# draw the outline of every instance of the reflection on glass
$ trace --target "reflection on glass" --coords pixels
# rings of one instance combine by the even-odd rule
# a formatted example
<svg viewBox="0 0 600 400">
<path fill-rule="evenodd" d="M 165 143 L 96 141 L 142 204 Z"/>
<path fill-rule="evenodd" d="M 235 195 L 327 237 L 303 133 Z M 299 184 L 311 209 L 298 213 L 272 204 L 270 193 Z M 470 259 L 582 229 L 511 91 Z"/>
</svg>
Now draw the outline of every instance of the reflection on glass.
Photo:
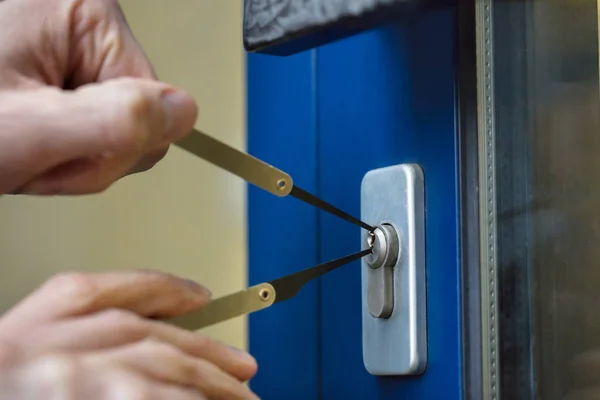
<svg viewBox="0 0 600 400">
<path fill-rule="evenodd" d="M 598 6 L 596 1 L 552 0 L 511 1 L 497 0 L 494 6 L 494 68 L 496 112 L 496 150 L 500 316 L 501 391 L 503 399 L 600 399 L 600 113 L 598 51 Z"/>
</svg>

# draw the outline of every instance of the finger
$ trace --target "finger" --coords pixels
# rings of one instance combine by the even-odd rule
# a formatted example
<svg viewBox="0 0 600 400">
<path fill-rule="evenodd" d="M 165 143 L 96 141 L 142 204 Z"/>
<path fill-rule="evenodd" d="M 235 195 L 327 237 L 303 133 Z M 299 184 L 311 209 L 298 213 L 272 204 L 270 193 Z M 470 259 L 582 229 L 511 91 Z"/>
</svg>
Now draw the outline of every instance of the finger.
<svg viewBox="0 0 600 400">
<path fill-rule="evenodd" d="M 134 167 L 127 171 L 125 175 L 130 175 L 139 173 L 147 171 L 154 167 L 155 165 L 165 157 L 170 147 L 161 145 L 147 152 L 138 162 Z"/>
<path fill-rule="evenodd" d="M 147 317 L 167 318 L 184 314 L 201 307 L 210 300 L 210 292 L 199 284 L 161 272 L 151 271 L 127 271 L 89 274 L 67 273 L 55 276 L 11 310 L 7 315 L 0 320 L 0 328 L 10 331 L 12 325 L 22 326 L 39 325 L 45 321 L 88 314 L 109 309 L 123 309 Z"/>
<path fill-rule="evenodd" d="M 167 384 L 152 379 L 139 372 L 134 369 L 118 363 L 113 360 L 109 360 L 97 366 L 85 364 L 91 364 L 84 359 L 81 363 L 89 373 L 85 375 L 86 383 L 86 392 L 81 395 L 76 397 L 76 399 L 95 399 L 99 400 L 126 399 L 163 400 L 208 400 L 205 396 L 197 391 L 189 388 Z"/>
<path fill-rule="evenodd" d="M 26 354 L 26 352 L 22 350 L 22 342 L 15 340 L 2 340 L 0 347 L 0 369 L 9 366 L 14 365 L 20 360 L 24 358 Z"/>
<path fill-rule="evenodd" d="M 31 358 L 14 366 L 12 370 L 2 376 L 7 378 L 11 395 L 6 398 L 24 399 L 83 399 L 94 400 L 117 399 L 149 399 L 206 400 L 201 394 L 188 389 L 165 384 L 148 378 L 132 369 L 114 362 L 107 362 L 96 365 L 91 365 L 82 357 L 74 357 L 52 353 L 39 357 Z M 7 385 L 2 385 L 3 390 Z"/>
<path fill-rule="evenodd" d="M 68 79 L 67 87 L 75 88 L 89 83 L 100 82 L 124 76 L 156 79 L 157 75 L 150 61 L 128 25 L 127 21 L 118 1 L 111 1 L 81 3 L 74 11 L 69 13 L 74 27 L 71 40 L 70 68 L 71 74 Z M 123 176 L 147 171 L 163 159 L 169 149 L 168 144 L 160 144 L 146 152 L 137 164 L 123 174 Z M 92 23 L 95 21 L 104 21 L 104 25 Z M 106 36 L 110 36 L 110 40 L 106 40 Z"/>
<path fill-rule="evenodd" d="M 193 99 L 186 93 L 166 84 L 141 79 L 121 78 L 101 84 L 87 85 L 75 91 L 63 91 L 53 88 L 43 88 L 25 91 L 6 91 L 0 97 L 0 193 L 11 193 L 21 187 L 21 193 L 42 194 L 84 194 L 102 191 L 134 166 L 148 151 L 180 139 L 191 131 L 197 115 L 197 109 Z"/>
<path fill-rule="evenodd" d="M 192 357 L 173 346 L 154 340 L 147 340 L 133 345 L 94 354 L 86 357 L 90 364 L 102 364 L 106 362 L 114 362 L 125 366 L 143 374 L 154 380 L 178 386 L 195 388 L 211 400 L 253 400 L 258 398 L 245 385 L 206 360 Z"/>
<path fill-rule="evenodd" d="M 242 381 L 247 381 L 256 375 L 257 367 L 256 360 L 249 354 L 240 350 L 234 349 L 207 336 L 184 330 L 156 321 L 147 320 L 134 314 L 118 310 L 111 310 L 86 317 L 56 322 L 45 327 L 43 326 L 28 335 L 28 343 L 27 350 L 34 354 L 47 351 L 53 349 L 58 351 L 75 352 L 94 350 L 103 350 L 131 344 L 150 338 L 154 338 L 178 348 L 189 355 L 207 360 L 229 374 Z"/>
<path fill-rule="evenodd" d="M 156 79 L 156 74 L 148 58 L 134 36 L 118 1 L 113 0 L 87 1 L 72 2 L 71 6 L 65 10 L 72 26 L 70 43 L 72 44 L 69 59 L 69 70 L 72 71 L 69 80 L 69 87 L 76 87 L 90 83 L 103 81 L 125 76 Z"/>
<path fill-rule="evenodd" d="M 166 400 L 164 399 L 173 400 L 209 400 L 204 395 L 194 390 L 179 387 L 175 387 L 168 385 L 161 385 L 155 384 L 150 390 L 150 400 Z M 108 399 L 113 399 L 119 397 L 108 397 Z"/>
<path fill-rule="evenodd" d="M 153 336 L 160 340 L 168 342 L 194 356 L 205 359 L 218 366 L 222 369 L 235 376 L 242 381 L 247 381 L 253 378 L 257 371 L 257 367 L 256 360 L 249 354 L 243 351 L 229 347 L 207 336 L 194 332 L 181 329 L 162 322 L 154 321 L 151 330 Z"/>
</svg>

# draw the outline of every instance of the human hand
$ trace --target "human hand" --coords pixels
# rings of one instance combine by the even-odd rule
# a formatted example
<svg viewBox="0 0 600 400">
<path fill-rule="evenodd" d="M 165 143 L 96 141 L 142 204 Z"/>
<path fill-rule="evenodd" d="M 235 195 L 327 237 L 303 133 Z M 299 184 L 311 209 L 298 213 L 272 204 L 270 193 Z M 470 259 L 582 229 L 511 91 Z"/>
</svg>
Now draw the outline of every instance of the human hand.
<svg viewBox="0 0 600 400">
<path fill-rule="evenodd" d="M 244 383 L 253 377 L 257 368 L 255 360 L 248 354 L 231 348 L 200 334 L 180 329 L 154 319 L 175 317 L 199 308 L 209 301 L 208 291 L 197 284 L 158 272 L 112 272 L 99 274 L 63 274 L 51 279 L 0 319 L 0 349 L 18 349 L 19 358 L 30 359 L 46 354 L 66 355 L 61 358 L 50 358 L 50 364 L 64 362 L 69 373 L 66 379 L 83 383 L 87 381 L 71 370 L 81 367 L 83 372 L 98 370 L 110 374 L 113 365 L 115 375 L 127 370 L 123 380 L 145 379 L 148 387 L 159 384 L 165 384 L 183 389 L 192 388 L 200 392 L 208 399 L 257 399 Z M 26 372 L 39 367 L 35 363 L 26 365 L 19 371 L 27 376 Z"/>
<path fill-rule="evenodd" d="M 197 116 L 197 108 L 191 96 L 179 89 L 157 81 L 152 68 L 129 28 L 117 0 L 8 0 L 0 2 L 0 138 L 0 194 L 69 195 L 88 194 L 103 191 L 123 176 L 147 170 L 164 157 L 170 145 L 191 131 Z"/>
<path fill-rule="evenodd" d="M 124 399 L 131 400 L 135 399 L 154 400 L 206 400 L 205 396 L 192 389 L 169 384 L 158 380 L 149 379 L 134 371 L 111 363 L 103 365 L 88 362 L 83 356 L 45 355 L 27 360 L 23 360 L 0 367 L 0 398 L 19 400 L 44 400 L 57 399 L 64 400 L 107 400 Z"/>
</svg>

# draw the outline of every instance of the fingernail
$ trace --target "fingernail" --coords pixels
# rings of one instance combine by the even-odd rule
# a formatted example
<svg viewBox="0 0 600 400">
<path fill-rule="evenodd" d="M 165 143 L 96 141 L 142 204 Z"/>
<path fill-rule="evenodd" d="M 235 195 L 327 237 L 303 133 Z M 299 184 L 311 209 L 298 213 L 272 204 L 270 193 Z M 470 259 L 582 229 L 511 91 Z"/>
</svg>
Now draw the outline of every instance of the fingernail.
<svg viewBox="0 0 600 400">
<path fill-rule="evenodd" d="M 196 292 L 208 297 L 212 297 L 212 294 L 210 290 L 202 285 L 194 281 L 187 279 L 184 281 Z"/>
<path fill-rule="evenodd" d="M 182 91 L 176 90 L 171 90 L 164 93 L 162 97 L 162 106 L 165 113 L 165 128 L 166 136 L 172 139 L 176 139 L 185 135 L 193 128 L 197 114 L 197 109 L 193 98 L 188 94 Z"/>
<path fill-rule="evenodd" d="M 231 349 L 234 352 L 239 354 L 241 353 L 245 353 L 245 352 L 238 348 L 233 346 L 228 346 L 230 350 Z"/>
<path fill-rule="evenodd" d="M 228 346 L 236 355 L 247 360 L 247 361 L 254 362 L 255 362 L 255 358 L 247 352 L 240 349 L 232 346 Z"/>
</svg>

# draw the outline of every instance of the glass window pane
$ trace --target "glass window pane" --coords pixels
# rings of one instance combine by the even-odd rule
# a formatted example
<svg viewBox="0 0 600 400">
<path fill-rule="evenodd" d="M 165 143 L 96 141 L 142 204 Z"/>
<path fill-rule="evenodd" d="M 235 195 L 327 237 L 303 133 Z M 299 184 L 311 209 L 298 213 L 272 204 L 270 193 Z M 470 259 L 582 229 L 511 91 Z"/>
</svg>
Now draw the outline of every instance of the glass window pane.
<svg viewBox="0 0 600 400">
<path fill-rule="evenodd" d="M 575 0 L 499 1 L 494 2 L 494 81 L 495 85 L 497 238 L 499 301 L 500 386 L 503 399 L 600 399 L 600 110 L 598 54 L 598 5 L 596 1 Z"/>
</svg>

